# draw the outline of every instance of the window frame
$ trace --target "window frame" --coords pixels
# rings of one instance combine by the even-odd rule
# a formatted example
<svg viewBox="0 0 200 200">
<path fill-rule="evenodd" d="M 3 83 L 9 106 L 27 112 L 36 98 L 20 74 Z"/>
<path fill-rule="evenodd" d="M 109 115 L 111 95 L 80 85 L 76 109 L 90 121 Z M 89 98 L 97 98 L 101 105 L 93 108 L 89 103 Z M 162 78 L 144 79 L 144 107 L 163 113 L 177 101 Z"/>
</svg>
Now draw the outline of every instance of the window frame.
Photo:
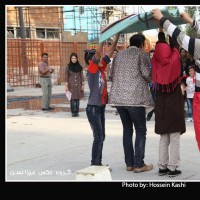
<svg viewBox="0 0 200 200">
<path fill-rule="evenodd" d="M 20 27 L 15 27 L 17 26 L 13 27 L 15 26 L 7 26 L 7 34 L 8 32 L 8 31 L 12 31 L 12 33 L 13 37 L 6 37 L 9 39 L 16 39 L 21 38 L 21 37 L 17 35 L 21 35 L 17 32 L 20 32 Z M 31 31 L 30 27 L 24 27 L 25 29 L 26 38 L 29 39 L 31 39 Z"/>
<path fill-rule="evenodd" d="M 59 30 L 59 28 L 55 28 L 49 27 L 51 28 L 44 28 L 39 27 L 35 28 L 36 35 L 36 39 L 45 39 L 52 40 L 56 40 L 60 39 Z M 39 30 L 44 32 L 44 37 L 38 37 L 37 33 Z M 55 32 L 55 36 L 53 37 L 55 38 L 51 38 L 50 36 L 47 35 L 51 33 L 52 33 Z M 57 34 L 57 37 L 55 37 L 56 36 Z"/>
</svg>

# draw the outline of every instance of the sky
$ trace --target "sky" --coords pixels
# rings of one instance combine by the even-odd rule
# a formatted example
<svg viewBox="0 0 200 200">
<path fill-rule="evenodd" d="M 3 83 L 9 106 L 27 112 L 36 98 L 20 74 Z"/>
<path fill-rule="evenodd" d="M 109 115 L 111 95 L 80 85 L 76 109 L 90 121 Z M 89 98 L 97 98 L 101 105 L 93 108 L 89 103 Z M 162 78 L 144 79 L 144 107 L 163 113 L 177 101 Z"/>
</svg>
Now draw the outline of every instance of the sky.
<svg viewBox="0 0 200 200">
<path fill-rule="evenodd" d="M 153 9 L 157 8 L 161 9 L 165 8 L 165 5 L 142 5 L 134 6 L 136 5 L 132 6 L 130 4 L 129 9 L 129 14 L 134 13 L 132 11 L 134 10 L 132 9 L 139 10 L 137 9 L 142 7 L 144 10 L 144 12 L 148 12 L 152 10 Z"/>
<path fill-rule="evenodd" d="M 164 9 L 164 8 L 169 5 L 131 5 L 127 7 L 126 8 L 126 12 L 129 14 L 140 12 L 148 12 L 155 8 Z M 78 20 L 77 18 L 76 23 L 76 27 L 74 27 L 73 13 L 74 12 L 66 12 L 65 15 L 66 19 L 69 19 L 63 21 L 66 22 L 64 26 L 65 27 L 65 31 L 70 31 L 69 29 L 73 28 L 77 28 L 80 27 L 80 23 L 82 23 L 81 26 L 81 27 L 86 30 L 86 26 L 83 20 L 82 22 L 81 19 Z M 144 34 L 153 35 L 157 35 L 157 30 L 156 29 L 152 30 L 144 31 Z M 73 9 L 73 6 L 64 6 L 64 11 L 71 10 Z M 95 29 L 100 29 L 100 25 L 94 21 L 95 25 L 91 26 Z M 174 6 L 178 6 L 180 12 L 184 10 L 184 5 L 171 5 Z M 89 19 L 89 20 L 87 23 L 93 24 L 91 20 L 93 16 L 87 16 Z M 108 5 L 111 6 L 120 6 L 118 5 Z M 126 5 L 119 5 L 122 6 L 128 6 Z M 95 35 L 93 36 L 88 36 L 91 37 L 95 37 Z M 94 16 L 95 12 L 95 10 L 93 13 Z M 82 16 L 84 17 L 84 14 L 80 16 Z M 72 30 L 72 35 L 74 31 Z M 83 5 L 84 6 L 89 6 L 87 5 Z M 78 6 L 82 6 L 80 5 L 76 5 Z M 105 7 L 108 6 L 107 4 Z M 87 13 L 90 14 L 90 12 Z M 82 31 L 86 32 L 84 30 Z M 77 16 L 76 19 L 78 16 L 77 14 Z M 98 4 L 97 6 L 99 6 Z M 101 6 L 103 6 L 102 4 Z M 85 16 L 86 18 L 86 14 Z M 66 30 L 67 29 L 69 30 Z"/>
<path fill-rule="evenodd" d="M 64 8 L 63 10 L 65 11 L 64 18 L 64 27 L 65 31 L 71 31 L 72 35 L 76 33 L 76 31 L 79 32 L 78 28 L 82 27 L 81 28 L 83 32 L 86 32 L 88 28 L 88 27 L 93 29 L 95 30 L 96 29 L 100 30 L 100 24 L 96 23 L 98 21 L 91 19 L 94 17 L 95 13 L 95 8 L 94 10 L 90 12 L 84 12 L 81 16 L 81 18 L 79 18 L 79 13 L 77 12 L 79 8 L 70 5 L 68 6 L 64 6 Z M 155 5 L 153 6 L 150 5 L 146 6 L 142 5 L 134 6 L 130 5 L 130 6 L 125 5 L 126 7 L 126 12 L 129 14 L 131 14 L 135 12 L 147 12 L 155 8 Z M 88 40 L 93 39 L 99 35 L 94 35 L 94 31 L 92 31 L 88 30 Z M 156 6 L 157 7 L 161 9 L 166 7 L 164 6 Z M 157 34 L 153 32 L 155 31 L 155 29 L 152 33 L 152 31 L 149 31 L 149 34 Z M 68 11 L 73 11 L 71 10 L 76 9 L 76 12 L 65 12 Z M 88 7 L 88 5 L 83 5 L 84 7 Z M 76 19 L 75 21 L 74 19 L 74 14 Z M 101 18 L 99 18 L 99 21 L 101 21 Z M 113 5 L 108 5 L 111 6 Z M 119 5 L 122 6 L 124 5 Z M 87 17 L 88 19 L 85 18 Z M 75 30 L 72 29 L 77 29 Z"/>
</svg>

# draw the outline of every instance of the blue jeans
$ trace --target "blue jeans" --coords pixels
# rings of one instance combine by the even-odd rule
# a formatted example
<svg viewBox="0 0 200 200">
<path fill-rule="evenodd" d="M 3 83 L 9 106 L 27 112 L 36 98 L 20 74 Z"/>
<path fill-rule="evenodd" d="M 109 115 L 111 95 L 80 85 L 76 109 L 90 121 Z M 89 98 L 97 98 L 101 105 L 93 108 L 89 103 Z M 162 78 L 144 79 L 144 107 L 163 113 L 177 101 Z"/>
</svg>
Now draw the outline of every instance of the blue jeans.
<svg viewBox="0 0 200 200">
<path fill-rule="evenodd" d="M 90 124 L 91 128 L 93 132 L 93 139 L 92 152 L 92 156 L 91 165 L 102 165 L 102 157 L 103 143 L 105 139 L 105 106 L 97 106 L 87 105 L 86 110 L 87 117 Z"/>
<path fill-rule="evenodd" d="M 125 162 L 128 168 L 129 167 L 143 167 L 144 165 L 145 144 L 146 142 L 146 131 L 147 131 L 146 127 L 145 108 L 143 107 L 120 106 L 119 106 L 116 106 L 117 109 L 121 119 L 123 127 L 123 143 L 125 158 Z M 133 148 L 133 124 L 136 131 L 135 146 L 135 148 Z"/>
<path fill-rule="evenodd" d="M 191 118 L 193 117 L 193 109 L 192 111 L 193 107 L 193 98 L 187 98 L 188 106 L 188 117 Z"/>
</svg>

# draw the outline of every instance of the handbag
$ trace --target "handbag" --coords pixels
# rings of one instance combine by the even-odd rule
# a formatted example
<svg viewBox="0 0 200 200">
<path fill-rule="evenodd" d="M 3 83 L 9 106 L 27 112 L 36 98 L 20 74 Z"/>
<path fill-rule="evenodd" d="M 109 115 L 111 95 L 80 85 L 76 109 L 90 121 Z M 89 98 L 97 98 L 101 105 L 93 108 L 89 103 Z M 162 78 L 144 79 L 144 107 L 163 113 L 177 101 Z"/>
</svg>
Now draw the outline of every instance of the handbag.
<svg viewBox="0 0 200 200">
<path fill-rule="evenodd" d="M 69 102 L 71 99 L 72 94 L 69 90 L 67 91 L 66 92 L 66 96 Z"/>
</svg>

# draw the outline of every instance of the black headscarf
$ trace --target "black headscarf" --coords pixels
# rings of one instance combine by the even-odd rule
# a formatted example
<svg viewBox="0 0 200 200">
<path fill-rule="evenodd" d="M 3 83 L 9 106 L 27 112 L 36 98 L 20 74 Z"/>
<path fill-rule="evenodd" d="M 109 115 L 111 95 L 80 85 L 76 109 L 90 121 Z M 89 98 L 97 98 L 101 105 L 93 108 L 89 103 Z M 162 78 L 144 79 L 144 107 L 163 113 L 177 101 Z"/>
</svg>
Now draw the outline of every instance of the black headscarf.
<svg viewBox="0 0 200 200">
<path fill-rule="evenodd" d="M 72 53 L 70 57 L 70 61 L 68 65 L 68 69 L 73 72 L 77 72 L 76 73 L 83 71 L 81 70 L 83 69 L 78 60 L 78 57 L 76 53 Z M 74 64 L 71 60 L 72 56 L 75 56 L 77 58 L 77 62 L 75 63 Z"/>
</svg>

